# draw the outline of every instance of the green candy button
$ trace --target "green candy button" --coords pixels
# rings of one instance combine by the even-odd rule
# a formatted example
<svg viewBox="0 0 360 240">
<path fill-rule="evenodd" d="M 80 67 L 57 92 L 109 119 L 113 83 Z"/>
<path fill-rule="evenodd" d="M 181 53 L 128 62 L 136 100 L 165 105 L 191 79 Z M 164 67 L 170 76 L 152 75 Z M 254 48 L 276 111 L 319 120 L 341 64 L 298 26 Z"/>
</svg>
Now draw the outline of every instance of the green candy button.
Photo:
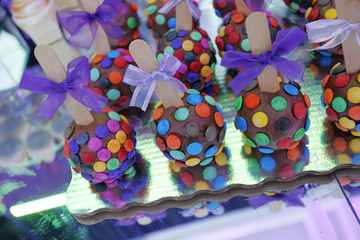
<svg viewBox="0 0 360 240">
<path fill-rule="evenodd" d="M 200 94 L 200 92 L 198 90 L 194 89 L 190 89 L 185 93 L 190 94 Z"/>
<path fill-rule="evenodd" d="M 168 47 L 165 47 L 164 52 L 169 53 L 171 55 L 175 54 L 174 53 L 174 49 L 170 46 L 166 46 Z"/>
<path fill-rule="evenodd" d="M 119 99 L 121 95 L 119 90 L 115 89 L 112 89 L 108 91 L 107 96 L 110 100 L 115 100 Z"/>
<path fill-rule="evenodd" d="M 202 37 L 201 33 L 200 33 L 196 31 L 195 31 L 190 34 L 190 38 L 195 41 L 199 41 L 203 38 Z"/>
<path fill-rule="evenodd" d="M 210 158 L 208 158 L 204 160 L 199 163 L 200 166 L 204 166 L 210 163 L 211 161 L 212 163 L 213 157 Z"/>
<path fill-rule="evenodd" d="M 285 110 L 287 106 L 287 103 L 286 99 L 280 96 L 276 96 L 278 97 L 274 97 L 271 101 L 271 104 L 272 108 L 276 111 L 281 111 Z"/>
<path fill-rule="evenodd" d="M 178 109 L 177 109 L 174 115 L 175 119 L 178 121 L 185 121 L 189 116 L 189 112 L 187 108 L 180 108 Z"/>
<path fill-rule="evenodd" d="M 245 39 L 241 42 L 241 46 L 244 51 L 250 51 L 251 50 L 249 40 L 247 39 Z"/>
<path fill-rule="evenodd" d="M 156 12 L 157 8 L 156 5 L 152 5 L 147 8 L 147 13 L 150 14 L 154 14 L 152 13 Z"/>
<path fill-rule="evenodd" d="M 270 139 L 266 134 L 262 133 L 259 133 L 255 135 L 255 141 L 259 144 L 261 145 L 265 145 L 269 144 L 270 140 Z"/>
<path fill-rule="evenodd" d="M 132 29 L 136 27 L 137 26 L 136 19 L 134 17 L 130 17 L 127 21 L 127 24 L 130 29 Z"/>
<path fill-rule="evenodd" d="M 237 98 L 235 104 L 235 110 L 238 111 L 241 109 L 243 101 L 242 97 L 241 96 Z"/>
<path fill-rule="evenodd" d="M 185 158 L 185 154 L 181 151 L 177 150 L 172 150 L 174 151 L 170 151 L 170 154 L 174 159 L 181 160 Z"/>
<path fill-rule="evenodd" d="M 155 20 L 157 24 L 162 25 L 166 22 L 166 19 L 164 15 L 160 14 L 156 16 Z"/>
<path fill-rule="evenodd" d="M 205 95 L 204 98 L 207 103 L 212 106 L 215 106 L 216 105 L 216 101 L 211 96 L 207 95 Z"/>
<path fill-rule="evenodd" d="M 162 59 L 164 54 L 163 53 L 159 53 L 157 56 L 157 60 L 160 62 Z"/>
<path fill-rule="evenodd" d="M 246 141 L 251 147 L 256 148 L 257 146 L 252 140 L 246 137 L 245 138 Z"/>
<path fill-rule="evenodd" d="M 306 132 L 304 128 L 300 128 L 294 135 L 294 137 L 293 137 L 295 141 L 298 141 L 302 139 L 305 134 L 305 132 Z"/>
<path fill-rule="evenodd" d="M 112 111 L 108 113 L 108 117 L 113 120 L 120 121 L 121 119 L 119 114 L 113 111 Z"/>
<path fill-rule="evenodd" d="M 120 164 L 120 161 L 116 158 L 111 158 L 107 163 L 107 168 L 110 170 L 114 170 L 118 168 Z"/>
<path fill-rule="evenodd" d="M 343 98 L 339 97 L 335 97 L 337 98 L 334 98 L 332 102 L 332 106 L 335 111 L 339 113 L 341 113 L 345 111 L 347 107 L 347 103 L 346 102 Z"/>
<path fill-rule="evenodd" d="M 215 179 L 217 175 L 217 173 L 216 168 L 212 166 L 210 166 L 206 167 L 203 171 L 203 176 L 205 180 L 211 181 Z"/>
</svg>

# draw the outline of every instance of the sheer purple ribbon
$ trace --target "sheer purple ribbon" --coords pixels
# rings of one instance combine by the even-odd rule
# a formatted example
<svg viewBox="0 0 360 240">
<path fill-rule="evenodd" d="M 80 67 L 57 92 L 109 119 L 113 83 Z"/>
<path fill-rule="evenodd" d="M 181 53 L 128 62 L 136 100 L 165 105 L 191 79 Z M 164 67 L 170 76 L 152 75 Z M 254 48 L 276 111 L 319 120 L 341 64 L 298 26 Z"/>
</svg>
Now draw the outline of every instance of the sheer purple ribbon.
<svg viewBox="0 0 360 240">
<path fill-rule="evenodd" d="M 197 20 L 200 18 L 201 12 L 199 8 L 194 4 L 193 0 L 186 0 L 186 2 L 191 13 L 193 17 Z M 159 13 L 166 14 L 177 5 L 184 0 L 169 0 L 167 4 L 162 7 L 159 11 Z"/>
<path fill-rule="evenodd" d="M 288 54 L 300 44 L 307 34 L 296 27 L 288 29 L 280 30 L 277 35 L 276 40 L 271 51 L 265 52 L 258 56 L 248 53 L 232 51 L 226 52 L 222 60 L 221 65 L 226 67 L 235 68 L 245 67 L 229 84 L 229 86 L 233 91 L 237 96 L 248 84 L 259 76 L 264 70 L 266 66 L 271 65 L 285 77 L 290 81 L 299 80 L 303 81 L 303 75 L 305 71 L 305 67 L 293 61 L 287 59 L 281 56 Z"/>
<path fill-rule="evenodd" d="M 48 95 L 48 97 L 38 111 L 38 116 L 43 116 L 50 120 L 65 99 L 68 92 L 73 98 L 87 107 L 101 114 L 101 109 L 98 100 L 106 105 L 108 101 L 108 99 L 91 91 L 84 88 L 91 80 L 89 63 L 86 57 L 82 56 L 71 61 L 68 65 L 66 79 L 61 83 L 56 83 L 45 77 L 26 70 L 23 75 L 19 88 L 28 90 L 39 94 Z"/>
<path fill-rule="evenodd" d="M 111 38 L 116 39 L 120 39 L 125 33 L 116 23 L 113 19 L 114 18 L 124 15 L 128 10 L 125 4 L 118 0 L 106 0 L 96 9 L 95 13 L 91 13 L 84 11 L 71 11 L 61 12 L 58 14 L 59 20 L 61 24 L 71 35 L 70 42 L 80 47 L 88 49 L 90 48 L 95 38 L 98 28 L 98 23 L 100 24 L 106 34 Z"/>
<path fill-rule="evenodd" d="M 244 0 L 244 2 L 250 10 L 254 12 L 255 11 L 261 11 L 263 10 L 263 6 L 266 1 L 267 4 L 271 4 L 272 0 Z M 235 3 L 235 1 L 233 0 L 215 0 L 215 2 L 222 3 L 226 2 L 231 3 Z"/>
<path fill-rule="evenodd" d="M 351 32 L 355 31 L 358 44 L 360 45 L 360 23 L 350 23 L 346 20 L 340 19 L 336 19 L 332 20 L 320 20 L 316 21 L 306 24 L 306 27 L 310 43 L 319 43 L 323 42 L 328 41 L 327 43 L 319 47 L 315 48 L 315 50 L 319 50 L 330 49 L 335 47 L 343 43 L 348 37 Z"/>
<path fill-rule="evenodd" d="M 172 85 L 176 90 L 181 95 L 188 90 L 184 84 L 179 80 L 173 77 L 172 77 L 180 66 L 181 62 L 175 57 L 167 53 L 165 53 L 161 61 L 157 70 L 152 73 L 149 73 L 143 70 L 132 65 L 129 66 L 124 76 L 123 81 L 128 84 L 136 87 L 131 100 L 130 106 L 135 106 L 140 108 L 145 112 L 156 86 L 158 80 L 162 80 L 166 81 Z"/>
<path fill-rule="evenodd" d="M 284 202 L 286 206 L 300 206 L 304 207 L 304 205 L 300 198 L 303 197 L 304 193 L 305 193 L 305 189 L 301 187 L 294 190 L 290 192 L 283 194 L 276 194 L 273 196 L 269 196 L 264 194 L 259 196 L 249 198 L 248 201 L 249 205 L 253 208 L 256 209 L 273 201 L 282 201 Z"/>
</svg>

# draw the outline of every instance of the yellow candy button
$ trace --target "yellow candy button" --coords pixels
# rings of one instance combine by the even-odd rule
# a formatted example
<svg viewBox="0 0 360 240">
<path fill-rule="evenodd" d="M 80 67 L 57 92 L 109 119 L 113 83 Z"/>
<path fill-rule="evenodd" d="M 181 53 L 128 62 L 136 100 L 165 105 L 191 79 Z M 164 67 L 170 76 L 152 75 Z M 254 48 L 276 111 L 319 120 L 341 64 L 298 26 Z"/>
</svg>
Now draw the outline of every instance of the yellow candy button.
<svg viewBox="0 0 360 240">
<path fill-rule="evenodd" d="M 106 164 L 103 162 L 100 161 L 96 162 L 93 166 L 94 170 L 97 172 L 102 172 L 106 170 Z"/>
<path fill-rule="evenodd" d="M 269 196 L 274 196 L 276 193 L 272 191 L 267 191 L 263 193 L 266 195 Z"/>
<path fill-rule="evenodd" d="M 312 7 L 309 7 L 306 12 L 305 15 L 305 19 L 309 19 L 308 18 L 312 10 Z"/>
<path fill-rule="evenodd" d="M 129 122 L 127 118 L 123 115 L 120 115 L 121 119 L 126 123 L 129 124 Z"/>
<path fill-rule="evenodd" d="M 351 131 L 351 134 L 355 136 L 360 137 L 360 132 L 356 131 Z"/>
<path fill-rule="evenodd" d="M 268 118 L 266 114 L 262 112 L 258 112 L 254 114 L 252 120 L 253 123 L 256 127 L 261 128 L 265 127 L 268 123 Z"/>
<path fill-rule="evenodd" d="M 222 166 L 226 165 L 227 161 L 227 157 L 225 153 L 223 152 L 219 153 L 216 157 L 215 155 L 215 162 L 218 166 Z"/>
<path fill-rule="evenodd" d="M 189 40 L 185 40 L 182 45 L 182 48 L 186 51 L 192 51 L 194 47 L 194 46 L 193 42 Z"/>
<path fill-rule="evenodd" d="M 360 73 L 357 77 L 357 80 L 360 84 Z"/>
<path fill-rule="evenodd" d="M 332 8 L 328 9 L 325 13 L 325 18 L 328 19 L 335 19 L 337 18 L 337 14 L 336 9 Z"/>
<path fill-rule="evenodd" d="M 350 102 L 355 103 L 360 103 L 360 88 L 358 87 L 353 87 L 349 89 L 347 93 L 347 98 L 348 98 Z"/>
<path fill-rule="evenodd" d="M 216 156 L 221 153 L 224 147 L 223 143 L 219 148 L 217 152 L 216 152 L 214 156 Z"/>
<path fill-rule="evenodd" d="M 333 70 L 337 67 L 341 65 L 341 63 L 338 63 L 334 65 L 330 71 L 330 75 L 332 75 Z"/>
<path fill-rule="evenodd" d="M 198 158 L 191 158 L 189 159 L 184 163 L 188 166 L 195 166 L 199 164 L 200 163 L 200 159 Z"/>
<path fill-rule="evenodd" d="M 210 75 L 211 73 L 211 67 L 207 66 L 203 66 L 205 67 L 202 67 L 201 72 L 201 76 L 206 77 Z"/>
<path fill-rule="evenodd" d="M 198 181 L 196 182 L 194 187 L 196 191 L 204 190 L 208 190 L 209 188 L 208 184 L 204 181 Z"/>
<path fill-rule="evenodd" d="M 250 155 L 252 153 L 252 149 L 250 145 L 246 143 L 244 145 L 244 150 L 245 154 Z"/>
<path fill-rule="evenodd" d="M 148 0 L 147 4 L 148 2 L 148 5 L 150 5 L 156 2 L 158 0 Z"/>
<path fill-rule="evenodd" d="M 219 31 L 219 37 L 221 37 L 221 38 L 225 36 L 225 26 L 223 26 Z"/>
<path fill-rule="evenodd" d="M 209 55 L 207 53 L 203 53 L 203 55 L 202 53 L 199 59 L 200 63 L 203 65 L 205 65 L 209 63 L 210 59 Z"/>
<path fill-rule="evenodd" d="M 120 149 L 121 145 L 119 141 L 115 139 L 113 139 L 109 141 L 107 145 L 108 150 L 113 153 L 117 153 Z"/>
<path fill-rule="evenodd" d="M 177 171 L 178 173 L 181 169 L 182 168 L 173 162 L 171 162 L 171 168 L 173 171 L 177 173 Z"/>
<path fill-rule="evenodd" d="M 117 140 L 121 143 L 119 144 L 123 144 L 126 140 L 127 139 L 126 134 L 123 130 L 121 130 L 117 132 L 115 136 L 116 137 L 116 141 Z"/>
<path fill-rule="evenodd" d="M 360 153 L 360 140 L 359 138 L 355 138 L 350 141 L 349 146 L 353 153 Z"/>
<path fill-rule="evenodd" d="M 162 106 L 162 102 L 160 100 L 159 103 L 158 101 L 154 107 L 156 109 L 160 108 Z"/>
<path fill-rule="evenodd" d="M 351 129 L 355 128 L 356 124 L 355 121 L 351 120 L 350 119 L 346 117 L 343 117 L 339 119 L 339 122 L 344 128 Z"/>
<path fill-rule="evenodd" d="M 339 154 L 336 156 L 339 163 L 342 164 L 351 164 L 352 162 L 352 161 L 348 154 L 342 153 L 344 154 Z"/>
</svg>

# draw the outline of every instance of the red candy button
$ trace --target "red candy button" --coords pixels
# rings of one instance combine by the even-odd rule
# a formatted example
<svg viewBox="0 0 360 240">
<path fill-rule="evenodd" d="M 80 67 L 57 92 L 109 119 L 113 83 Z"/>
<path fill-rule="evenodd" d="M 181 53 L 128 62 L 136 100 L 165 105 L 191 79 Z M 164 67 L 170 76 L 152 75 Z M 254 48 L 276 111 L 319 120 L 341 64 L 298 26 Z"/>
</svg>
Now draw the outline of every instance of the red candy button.
<svg viewBox="0 0 360 240">
<path fill-rule="evenodd" d="M 252 94 L 247 95 L 244 102 L 245 102 L 245 104 L 248 108 L 253 109 L 257 107 L 260 103 L 260 99 L 258 95 L 256 94 L 250 93 Z"/>
<path fill-rule="evenodd" d="M 202 45 L 198 43 L 198 44 L 195 45 L 193 50 L 196 55 L 201 55 L 202 54 L 204 49 Z"/>
<path fill-rule="evenodd" d="M 123 122 L 121 125 L 121 129 L 127 134 L 130 134 L 131 133 L 131 129 L 129 125 L 127 123 Z"/>
<path fill-rule="evenodd" d="M 120 68 L 124 68 L 126 65 L 126 61 L 122 56 L 118 56 L 120 57 L 115 58 L 114 63 L 116 67 Z"/>
<path fill-rule="evenodd" d="M 339 118 L 337 113 L 330 107 L 329 106 L 326 110 L 326 113 L 330 120 L 333 121 L 338 121 Z"/>
<path fill-rule="evenodd" d="M 299 102 L 301 103 L 296 103 L 294 106 L 293 111 L 296 118 L 301 119 L 305 117 L 307 112 L 306 113 L 306 108 L 304 104 L 305 103 Z"/>
<path fill-rule="evenodd" d="M 229 35 L 229 40 L 230 44 L 234 45 L 238 43 L 239 43 L 240 39 L 240 35 L 238 33 L 234 32 Z"/>
<path fill-rule="evenodd" d="M 184 58 L 184 54 L 181 50 L 177 50 L 174 52 L 174 56 L 180 60 L 181 62 Z"/>
<path fill-rule="evenodd" d="M 224 32 L 225 32 L 226 35 L 228 35 L 232 33 L 232 31 L 233 33 L 235 29 L 234 25 L 230 24 L 228 24 L 225 28 Z"/>
<path fill-rule="evenodd" d="M 95 161 L 95 157 L 92 153 L 88 152 L 86 152 L 82 155 L 81 159 L 83 163 L 87 164 L 91 164 Z"/>
<path fill-rule="evenodd" d="M 191 63 L 189 67 L 190 69 L 190 71 L 195 72 L 199 72 L 201 68 L 201 66 L 200 62 L 196 61 L 195 61 Z"/>
<path fill-rule="evenodd" d="M 193 184 L 194 180 L 193 176 L 189 173 L 189 172 L 185 171 L 181 173 L 180 176 L 181 179 L 183 183 L 187 184 L 185 185 L 189 185 Z"/>
<path fill-rule="evenodd" d="M 123 148 L 121 148 L 117 154 L 117 159 L 118 157 L 119 161 L 122 161 L 126 160 L 127 154 L 126 150 Z"/>
<path fill-rule="evenodd" d="M 156 143 L 160 150 L 162 151 L 166 150 L 166 145 L 164 141 L 159 137 L 158 136 L 155 140 Z"/>
<path fill-rule="evenodd" d="M 280 149 L 284 149 L 288 148 L 291 144 L 292 143 L 292 139 L 290 138 L 286 138 L 281 140 L 277 143 L 277 145 Z"/>
<path fill-rule="evenodd" d="M 350 77 L 347 75 L 341 75 L 337 77 L 334 80 L 334 86 L 338 88 L 341 88 L 346 86 L 346 84 L 347 86 L 350 80 Z"/>
</svg>

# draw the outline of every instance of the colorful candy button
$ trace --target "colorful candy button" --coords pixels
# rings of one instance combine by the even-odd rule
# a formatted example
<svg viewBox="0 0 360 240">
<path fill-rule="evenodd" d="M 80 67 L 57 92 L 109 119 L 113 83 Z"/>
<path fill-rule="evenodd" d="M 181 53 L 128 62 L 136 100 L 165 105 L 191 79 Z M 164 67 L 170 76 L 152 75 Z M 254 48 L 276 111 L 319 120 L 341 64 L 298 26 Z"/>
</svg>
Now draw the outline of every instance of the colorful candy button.
<svg viewBox="0 0 360 240">
<path fill-rule="evenodd" d="M 285 149 L 291 145 L 292 143 L 292 139 L 290 138 L 286 138 L 284 139 L 283 139 L 279 141 L 278 140 L 277 146 L 281 149 Z"/>
<path fill-rule="evenodd" d="M 185 158 L 185 154 L 181 151 L 177 150 L 174 150 L 170 151 L 171 158 L 172 156 L 174 159 L 181 160 Z"/>
<path fill-rule="evenodd" d="M 196 142 L 189 144 L 187 148 L 187 152 L 191 155 L 196 155 L 200 154 L 203 148 L 201 144 L 197 142 Z"/>
<path fill-rule="evenodd" d="M 127 137 L 125 132 L 122 130 L 118 131 L 115 135 L 116 140 L 117 140 L 122 144 L 126 141 Z"/>
<path fill-rule="evenodd" d="M 100 76 L 100 71 L 96 68 L 94 68 L 90 70 L 91 81 L 96 81 L 98 80 Z"/>
<path fill-rule="evenodd" d="M 97 151 L 102 147 L 102 143 L 100 139 L 96 137 L 94 137 L 90 139 L 88 143 L 88 148 L 92 151 Z"/>
<path fill-rule="evenodd" d="M 85 152 L 81 157 L 82 162 L 86 164 L 91 164 L 95 161 L 95 157 L 92 153 L 88 152 Z"/>
<path fill-rule="evenodd" d="M 208 158 L 214 156 L 217 151 L 218 151 L 218 147 L 214 146 L 209 148 L 206 150 L 204 157 L 205 155 L 205 158 Z"/>
<path fill-rule="evenodd" d="M 215 127 L 213 126 L 211 126 L 207 128 L 205 132 L 205 139 L 208 141 L 213 141 L 216 137 L 217 135 L 217 131 Z"/>
<path fill-rule="evenodd" d="M 113 139 L 109 141 L 107 145 L 108 150 L 112 153 L 115 153 L 119 151 L 121 146 L 120 142 L 118 141 L 119 140 Z"/>
<path fill-rule="evenodd" d="M 186 124 L 184 128 L 184 134 L 187 138 L 191 138 L 190 139 L 198 136 L 199 134 L 199 130 L 200 132 L 199 126 L 194 122 L 190 122 Z"/>
<path fill-rule="evenodd" d="M 305 130 L 304 128 L 300 128 L 294 135 L 293 137 L 295 141 L 298 141 L 302 139 L 305 134 Z"/>
<path fill-rule="evenodd" d="M 64 133 L 64 137 L 65 139 L 69 139 L 73 133 L 75 129 L 76 128 L 72 125 L 70 125 L 65 129 Z"/>
<path fill-rule="evenodd" d="M 155 110 L 152 116 L 152 119 L 155 121 L 161 118 L 164 112 L 164 108 L 159 108 Z"/>
<path fill-rule="evenodd" d="M 179 137 L 175 135 L 172 135 L 168 136 L 168 137 L 166 141 L 167 146 L 171 149 L 174 150 L 179 149 L 181 145 L 181 141 Z"/>
<path fill-rule="evenodd" d="M 120 126 L 118 122 L 119 121 L 112 120 L 108 120 L 107 124 L 107 128 L 111 131 L 110 132 L 116 133 L 120 128 Z"/>
<path fill-rule="evenodd" d="M 223 127 L 224 125 L 224 119 L 221 113 L 217 112 L 216 111 L 214 118 L 215 116 L 215 123 L 218 125 L 216 126 Z"/>
<path fill-rule="evenodd" d="M 190 94 L 187 98 L 187 102 L 192 105 L 195 106 L 202 102 L 203 99 L 201 95 L 199 94 Z"/>
<path fill-rule="evenodd" d="M 337 121 L 338 119 L 339 118 L 337 113 L 330 107 L 326 108 L 326 113 L 330 120 L 333 121 Z"/>
<path fill-rule="evenodd" d="M 350 81 L 350 77 L 347 75 L 339 75 L 341 76 L 337 76 L 334 80 L 333 83 L 335 87 L 340 88 L 347 86 Z"/>
<path fill-rule="evenodd" d="M 255 136 L 255 141 L 260 145 L 265 145 L 269 144 L 270 140 L 270 139 L 266 134 L 262 133 L 257 133 Z"/>
<path fill-rule="evenodd" d="M 341 125 L 342 126 L 347 129 L 351 129 L 355 128 L 356 124 L 355 121 L 348 119 L 350 118 L 345 117 L 341 117 L 339 120 L 339 122 Z"/>
<path fill-rule="evenodd" d="M 209 105 L 214 106 L 216 105 L 216 102 L 214 98 L 208 95 L 206 95 L 205 94 L 204 99 Z"/>
<path fill-rule="evenodd" d="M 193 175 L 187 171 L 182 172 L 180 174 L 180 178 L 183 183 L 187 185 L 192 185 L 194 181 Z"/>
<path fill-rule="evenodd" d="M 80 148 L 80 147 L 76 142 L 75 140 L 74 140 L 70 142 L 69 145 L 69 149 L 72 154 L 77 154 L 79 152 Z"/>
<path fill-rule="evenodd" d="M 109 75 L 109 79 L 112 84 L 119 84 L 122 80 L 122 76 L 120 72 L 116 71 L 112 71 Z"/>
<path fill-rule="evenodd" d="M 252 120 L 253 123 L 256 127 L 261 128 L 265 127 L 268 123 L 268 118 L 266 114 L 262 112 L 258 112 L 253 115 Z"/>
<path fill-rule="evenodd" d="M 325 90 L 323 94 L 323 100 L 325 104 L 331 104 L 331 103 L 333 99 L 333 91 L 329 88 L 325 89 Z"/>
<path fill-rule="evenodd" d="M 235 110 L 238 111 L 241 109 L 243 100 L 242 101 L 242 97 L 241 96 L 237 98 L 235 104 Z"/>
<path fill-rule="evenodd" d="M 347 103 L 346 103 L 345 99 L 344 99 L 340 97 L 337 97 L 333 99 L 332 103 L 332 107 L 336 112 L 341 113 L 345 111 L 347 107 Z"/>
<path fill-rule="evenodd" d="M 208 105 L 204 103 L 200 103 L 196 105 L 195 110 L 196 114 L 200 117 L 205 118 L 209 117 L 210 113 L 210 109 Z"/>
<path fill-rule="evenodd" d="M 112 170 L 113 170 L 117 169 L 120 165 L 120 161 L 116 158 L 111 158 L 107 163 L 106 165 L 107 169 Z"/>
<path fill-rule="evenodd" d="M 242 117 L 238 117 L 236 121 L 236 123 L 239 129 L 244 132 L 247 131 L 248 127 L 248 125 L 246 119 Z"/>
<path fill-rule="evenodd" d="M 347 97 L 351 103 L 356 103 L 354 104 L 360 103 L 360 87 L 353 87 L 349 89 L 347 93 Z"/>
<path fill-rule="evenodd" d="M 280 96 L 276 96 L 278 97 L 274 97 L 271 101 L 271 104 L 272 108 L 276 111 L 281 111 L 285 110 L 287 106 L 287 103 L 286 99 Z"/>
<path fill-rule="evenodd" d="M 266 156 L 260 159 L 260 161 L 261 167 L 265 170 L 270 172 L 273 171 L 276 165 L 276 163 L 273 157 L 269 156 Z"/>
<path fill-rule="evenodd" d="M 284 87 L 285 92 L 290 95 L 295 96 L 299 94 L 299 92 L 298 87 L 297 89 L 294 85 L 288 84 L 287 83 Z"/>
<path fill-rule="evenodd" d="M 102 172 L 106 170 L 106 164 L 103 162 L 97 161 L 99 162 L 96 162 L 93 166 L 94 170 L 97 172 Z"/>
<path fill-rule="evenodd" d="M 134 144 L 132 140 L 131 139 L 127 139 L 124 144 L 124 147 L 127 152 L 131 152 L 134 148 Z"/>
<path fill-rule="evenodd" d="M 351 118 L 355 120 L 360 120 L 360 106 L 355 106 L 351 108 L 350 108 L 348 113 Z"/>
<path fill-rule="evenodd" d="M 253 109 L 257 107 L 260 103 L 260 99 L 258 95 L 256 94 L 250 93 L 252 94 L 250 94 L 245 97 L 245 101 L 244 102 L 247 107 L 251 109 Z"/>
<path fill-rule="evenodd" d="M 297 119 L 301 119 L 305 117 L 307 113 L 306 107 L 305 107 L 304 103 L 300 102 L 298 103 L 296 103 L 293 108 L 293 112 L 295 116 Z"/>
<path fill-rule="evenodd" d="M 189 111 L 188 109 L 183 107 L 184 108 L 180 108 L 175 111 L 174 116 L 177 121 L 185 121 L 189 116 Z"/>
<path fill-rule="evenodd" d="M 184 50 L 189 52 L 193 50 L 194 46 L 194 43 L 193 42 L 189 40 L 185 40 L 182 45 L 182 47 Z"/>
<path fill-rule="evenodd" d="M 161 135 L 162 135 L 166 134 L 169 130 L 170 128 L 170 124 L 168 120 L 164 119 L 162 120 L 158 123 L 157 130 L 157 132 Z"/>
<path fill-rule="evenodd" d="M 107 127 L 103 125 L 99 125 L 101 126 L 97 126 L 95 129 L 95 133 L 97 137 L 102 139 L 105 138 L 109 135 L 109 131 Z"/>
<path fill-rule="evenodd" d="M 107 149 L 102 149 L 98 151 L 97 156 L 100 161 L 106 161 L 110 159 L 111 157 L 111 152 Z"/>
<path fill-rule="evenodd" d="M 188 166 L 195 166 L 199 164 L 200 163 L 200 159 L 198 158 L 191 158 L 189 159 L 184 163 Z"/>
</svg>

